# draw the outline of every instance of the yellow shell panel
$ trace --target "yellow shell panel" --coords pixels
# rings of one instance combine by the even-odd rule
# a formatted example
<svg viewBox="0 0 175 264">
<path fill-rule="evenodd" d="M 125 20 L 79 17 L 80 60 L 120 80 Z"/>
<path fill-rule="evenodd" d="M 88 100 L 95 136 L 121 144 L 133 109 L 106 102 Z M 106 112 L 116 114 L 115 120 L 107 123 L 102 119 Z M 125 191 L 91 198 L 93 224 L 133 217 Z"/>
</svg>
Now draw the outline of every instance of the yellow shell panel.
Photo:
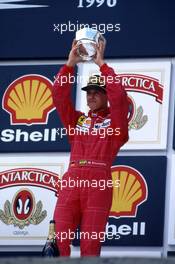
<svg viewBox="0 0 175 264">
<path fill-rule="evenodd" d="M 136 177 L 136 176 L 126 171 L 116 171 L 112 172 L 113 187 L 113 197 L 111 209 L 110 211 L 118 213 L 123 212 L 131 212 L 134 204 L 136 202 L 142 197 L 142 190 L 141 185 L 139 181 Z M 115 186 L 116 179 L 120 181 L 119 186 Z"/>
<path fill-rule="evenodd" d="M 30 120 L 35 119 L 39 120 L 43 118 L 43 116 L 47 110 L 53 106 L 53 103 L 51 91 L 49 87 L 48 87 L 46 83 L 36 79 L 28 79 L 16 84 L 10 92 L 8 96 L 7 103 L 8 108 L 9 108 L 15 112 L 17 121 L 18 120 L 25 120 L 23 119 Z"/>
</svg>

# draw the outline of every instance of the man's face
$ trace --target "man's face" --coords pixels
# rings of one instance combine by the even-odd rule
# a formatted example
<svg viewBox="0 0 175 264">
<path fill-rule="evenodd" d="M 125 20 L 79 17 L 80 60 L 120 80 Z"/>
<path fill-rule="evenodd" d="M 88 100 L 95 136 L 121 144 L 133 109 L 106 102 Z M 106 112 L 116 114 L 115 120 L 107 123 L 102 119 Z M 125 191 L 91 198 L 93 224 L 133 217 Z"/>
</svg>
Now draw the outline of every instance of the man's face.
<svg viewBox="0 0 175 264">
<path fill-rule="evenodd" d="M 91 111 L 98 111 L 106 108 L 107 106 L 107 97 L 106 93 L 105 93 L 102 91 L 93 89 L 89 89 L 87 92 L 87 104 L 89 107 Z"/>
</svg>

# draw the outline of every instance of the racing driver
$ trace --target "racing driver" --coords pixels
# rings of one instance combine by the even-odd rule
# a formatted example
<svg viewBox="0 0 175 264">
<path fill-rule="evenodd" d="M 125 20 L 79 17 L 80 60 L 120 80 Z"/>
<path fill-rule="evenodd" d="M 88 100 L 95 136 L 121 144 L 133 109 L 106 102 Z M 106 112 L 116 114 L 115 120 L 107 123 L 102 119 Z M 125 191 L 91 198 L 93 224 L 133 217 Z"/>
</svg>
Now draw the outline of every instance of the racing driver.
<svg viewBox="0 0 175 264">
<path fill-rule="evenodd" d="M 100 41 L 96 51 L 96 55 L 93 60 L 99 67 L 100 75 L 91 76 L 87 85 L 81 89 L 86 91 L 87 99 L 87 104 L 90 109 L 88 116 L 79 111 L 76 111 L 71 100 L 71 89 L 70 76 L 74 76 L 74 66 L 82 60 L 77 51 L 77 42 L 73 41 L 72 47 L 66 64 L 60 69 L 53 86 L 53 98 L 56 109 L 61 120 L 67 131 L 71 131 L 68 135 L 71 146 L 70 164 L 68 170 L 63 176 L 64 181 L 79 181 L 89 183 L 84 185 L 76 184 L 74 187 L 67 185 L 60 190 L 58 200 L 55 208 L 54 217 L 56 224 L 56 237 L 61 256 L 70 256 L 71 251 L 70 246 L 72 237 L 71 234 L 75 232 L 78 226 L 80 227 L 80 246 L 81 256 L 99 256 L 101 251 L 100 234 L 105 233 L 105 229 L 112 201 L 112 186 L 107 184 L 103 190 L 98 186 L 98 182 L 103 179 L 107 183 L 111 178 L 111 166 L 113 161 L 121 146 L 128 141 L 128 104 L 127 95 L 120 82 L 120 78 L 115 74 L 114 70 L 105 63 L 104 59 L 105 41 Z M 61 77 L 67 78 L 67 82 L 60 83 Z M 100 133 L 101 129 L 105 133 L 105 137 Z M 74 128 L 75 133 L 71 133 Z M 96 185 L 93 184 L 96 180 Z"/>
</svg>

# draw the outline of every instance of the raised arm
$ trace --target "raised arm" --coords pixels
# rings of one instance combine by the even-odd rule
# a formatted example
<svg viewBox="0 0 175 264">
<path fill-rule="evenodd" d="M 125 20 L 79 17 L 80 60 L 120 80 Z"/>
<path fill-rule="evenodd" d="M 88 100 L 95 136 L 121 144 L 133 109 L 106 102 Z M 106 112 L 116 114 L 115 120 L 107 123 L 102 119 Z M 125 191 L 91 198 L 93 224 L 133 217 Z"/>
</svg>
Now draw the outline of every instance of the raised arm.
<svg viewBox="0 0 175 264">
<path fill-rule="evenodd" d="M 107 89 L 107 95 L 110 105 L 111 120 L 111 124 L 114 129 L 116 128 L 120 128 L 120 133 L 121 133 L 119 137 L 121 146 L 126 142 L 128 141 L 128 111 L 129 106 L 127 96 L 125 89 L 121 86 L 120 78 L 116 75 L 113 69 L 106 64 L 103 64 L 100 68 L 101 74 L 105 77 Z"/>
<path fill-rule="evenodd" d="M 52 92 L 54 104 L 56 108 L 60 118 L 65 128 L 74 128 L 78 119 L 78 118 L 81 114 L 81 112 L 75 110 L 75 108 L 71 99 L 71 89 L 72 85 L 69 80 L 73 79 L 70 77 L 74 75 L 74 67 L 77 63 L 81 61 L 80 57 L 76 54 L 77 47 L 75 41 L 73 41 L 72 48 L 69 54 L 69 57 L 67 63 L 61 68 L 56 77 L 54 83 Z"/>
<path fill-rule="evenodd" d="M 101 75 L 105 77 L 104 78 L 106 83 L 107 95 L 110 106 L 111 120 L 111 125 L 113 129 L 118 128 L 120 128 L 120 136 L 117 137 L 120 139 L 120 146 L 121 146 L 126 142 L 128 141 L 128 111 L 129 106 L 126 92 L 124 88 L 122 87 L 120 79 L 115 73 L 114 70 L 105 63 L 103 57 L 104 57 L 105 41 L 100 41 L 99 47 L 97 49 L 97 54 L 95 58 L 94 57 L 94 62 L 100 67 Z"/>
</svg>

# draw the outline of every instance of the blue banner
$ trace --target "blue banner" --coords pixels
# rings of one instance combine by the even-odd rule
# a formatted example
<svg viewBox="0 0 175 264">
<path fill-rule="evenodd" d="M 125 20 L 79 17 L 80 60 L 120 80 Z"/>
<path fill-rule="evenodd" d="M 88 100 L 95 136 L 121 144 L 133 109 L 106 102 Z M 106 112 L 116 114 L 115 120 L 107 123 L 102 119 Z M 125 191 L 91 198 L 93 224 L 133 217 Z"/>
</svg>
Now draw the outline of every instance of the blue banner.
<svg viewBox="0 0 175 264">
<path fill-rule="evenodd" d="M 175 2 L 171 0 L 141 0 L 103 0 L 99 1 L 91 0 L 78 0 L 74 1 L 66 0 L 62 1 L 54 0 L 51 1 L 47 0 L 29 0 L 23 1 L 5 0 L 0 2 L 1 45 L 0 46 L 0 59 L 17 59 L 21 58 L 44 59 L 59 59 L 67 57 L 73 39 L 76 31 L 85 26 L 94 28 L 101 32 L 107 39 L 106 57 L 110 58 L 119 57 L 130 57 L 175 56 L 175 36 L 174 32 L 175 24 Z"/>
<path fill-rule="evenodd" d="M 36 152 L 59 151 L 70 151 L 67 136 L 61 134 L 66 134 L 61 132 L 63 127 L 53 104 L 52 93 L 52 88 L 53 82 L 58 71 L 62 65 L 32 65 L 30 66 L 22 65 L 16 66 L 0 66 L 0 98 L 1 102 L 0 113 L 0 152 Z M 76 87 L 75 89 L 76 84 L 74 82 L 73 89 L 73 99 L 75 102 Z"/>
</svg>

